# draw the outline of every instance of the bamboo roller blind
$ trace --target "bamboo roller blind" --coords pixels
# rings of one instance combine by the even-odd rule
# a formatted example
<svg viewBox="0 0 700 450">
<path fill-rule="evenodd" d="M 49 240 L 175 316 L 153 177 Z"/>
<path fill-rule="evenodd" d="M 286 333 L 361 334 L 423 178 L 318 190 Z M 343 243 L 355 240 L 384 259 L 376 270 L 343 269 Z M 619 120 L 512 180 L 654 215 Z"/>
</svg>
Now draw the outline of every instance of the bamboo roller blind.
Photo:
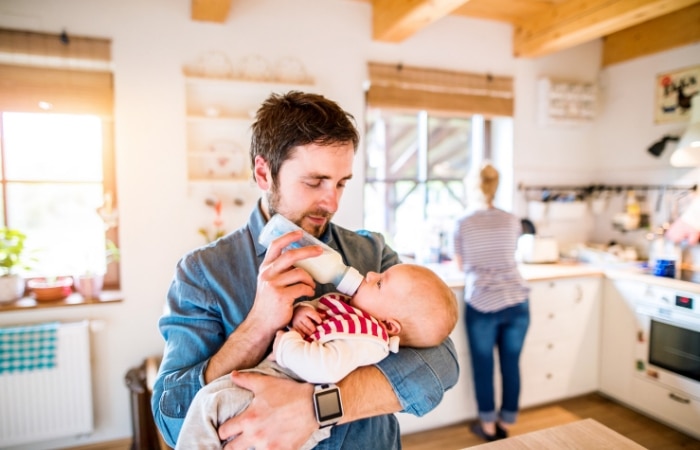
<svg viewBox="0 0 700 450">
<path fill-rule="evenodd" d="M 392 65 L 369 62 L 370 85 L 367 94 L 367 103 L 374 107 L 410 110 L 426 110 L 430 112 L 464 115 L 481 114 L 488 116 L 513 116 L 513 89 L 512 77 L 497 76 Z"/>
<path fill-rule="evenodd" d="M 113 113 L 113 79 L 111 70 L 107 69 L 111 60 L 111 40 L 69 36 L 66 43 L 60 35 L 4 29 L 0 29 L 0 54 L 2 58 L 0 65 L 0 110 L 35 112 L 45 111 L 38 106 L 40 101 L 52 104 L 51 112 L 62 113 L 93 114 L 110 117 Z"/>
</svg>

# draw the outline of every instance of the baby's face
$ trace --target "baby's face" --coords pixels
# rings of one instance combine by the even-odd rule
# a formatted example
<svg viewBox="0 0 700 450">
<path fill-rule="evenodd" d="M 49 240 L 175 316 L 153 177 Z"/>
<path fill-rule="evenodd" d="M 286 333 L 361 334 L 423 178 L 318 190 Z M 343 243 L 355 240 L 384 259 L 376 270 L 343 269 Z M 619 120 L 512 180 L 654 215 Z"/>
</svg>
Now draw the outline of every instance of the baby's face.
<svg viewBox="0 0 700 450">
<path fill-rule="evenodd" d="M 351 305 L 360 309 L 368 313 L 378 319 L 383 320 L 397 317 L 396 308 L 400 307 L 403 294 L 411 282 L 410 277 L 401 269 L 401 265 L 396 265 L 391 267 L 383 273 L 369 272 L 350 301 Z"/>
</svg>

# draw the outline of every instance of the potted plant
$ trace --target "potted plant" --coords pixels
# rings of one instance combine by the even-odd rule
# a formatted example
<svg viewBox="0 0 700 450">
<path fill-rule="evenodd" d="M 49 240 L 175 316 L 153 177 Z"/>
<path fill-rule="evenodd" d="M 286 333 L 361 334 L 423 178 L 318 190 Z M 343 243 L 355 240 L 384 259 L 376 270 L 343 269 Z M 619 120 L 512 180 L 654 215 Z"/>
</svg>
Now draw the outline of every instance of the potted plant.
<svg viewBox="0 0 700 450">
<path fill-rule="evenodd" d="M 104 276 L 106 272 L 106 268 L 110 263 L 119 261 L 120 255 L 120 250 L 113 241 L 107 239 L 105 247 L 104 264 L 94 268 L 87 270 L 81 274 L 74 277 L 74 286 L 77 292 L 87 299 L 94 298 L 99 298 L 102 291 L 104 280 Z"/>
<path fill-rule="evenodd" d="M 21 298 L 25 289 L 25 284 L 24 279 L 18 272 L 22 270 L 29 270 L 32 258 L 28 256 L 25 246 L 26 236 L 24 233 L 16 229 L 4 227 L 0 229 L 0 303 L 5 302 L 10 302 Z"/>
</svg>

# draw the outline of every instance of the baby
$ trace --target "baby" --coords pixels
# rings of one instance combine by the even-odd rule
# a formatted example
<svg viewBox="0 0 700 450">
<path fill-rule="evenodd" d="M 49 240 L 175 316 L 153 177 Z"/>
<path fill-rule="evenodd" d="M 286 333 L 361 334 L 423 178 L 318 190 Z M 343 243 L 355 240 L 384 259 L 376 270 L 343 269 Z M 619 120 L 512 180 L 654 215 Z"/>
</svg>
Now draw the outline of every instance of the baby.
<svg viewBox="0 0 700 450">
<path fill-rule="evenodd" d="M 381 273 L 369 272 L 355 294 L 351 297 L 338 293 L 326 294 L 319 298 L 295 305 L 290 331 L 278 331 L 271 354 L 251 371 L 318 384 L 335 383 L 358 367 L 377 363 L 391 352 L 397 352 L 399 344 L 409 347 L 430 347 L 438 345 L 448 337 L 457 322 L 457 302 L 450 288 L 430 269 L 412 264 L 398 264 Z M 228 374 L 204 386 L 196 395 L 187 413 L 177 444 L 177 449 L 220 449 L 222 445 L 217 432 L 218 425 L 243 411 L 253 398 L 253 393 L 234 384 Z M 330 427 L 317 430 L 302 448 L 310 449 L 331 434 Z"/>
</svg>

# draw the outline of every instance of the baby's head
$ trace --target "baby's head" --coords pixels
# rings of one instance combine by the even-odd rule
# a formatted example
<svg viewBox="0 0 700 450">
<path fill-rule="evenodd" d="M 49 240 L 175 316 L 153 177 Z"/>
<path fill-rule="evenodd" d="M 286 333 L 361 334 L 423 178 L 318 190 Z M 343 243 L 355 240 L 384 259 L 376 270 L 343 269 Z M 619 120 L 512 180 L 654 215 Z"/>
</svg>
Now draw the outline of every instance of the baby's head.
<svg viewBox="0 0 700 450">
<path fill-rule="evenodd" d="M 430 347 L 438 345 L 448 337 L 457 322 L 457 304 L 454 294 L 444 281 L 430 269 L 414 264 L 399 264 L 391 267 L 383 273 L 369 272 L 350 302 L 351 305 L 367 312 L 382 322 L 391 336 L 397 335 L 400 339 L 400 345 L 415 347 Z"/>
</svg>

